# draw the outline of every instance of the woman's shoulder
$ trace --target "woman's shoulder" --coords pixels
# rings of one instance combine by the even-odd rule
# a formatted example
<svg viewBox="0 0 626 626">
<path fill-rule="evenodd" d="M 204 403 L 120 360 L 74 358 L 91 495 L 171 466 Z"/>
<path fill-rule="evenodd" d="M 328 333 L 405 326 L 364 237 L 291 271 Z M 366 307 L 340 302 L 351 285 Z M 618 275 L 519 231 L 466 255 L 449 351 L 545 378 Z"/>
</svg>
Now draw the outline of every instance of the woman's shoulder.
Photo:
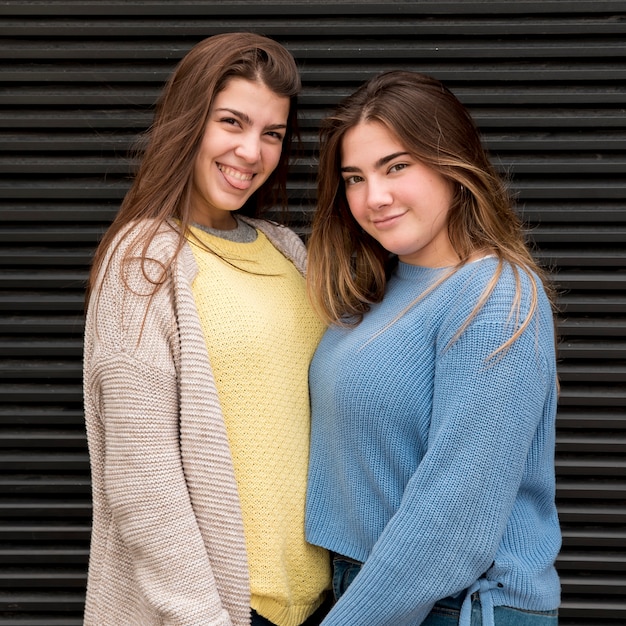
<svg viewBox="0 0 626 626">
<path fill-rule="evenodd" d="M 552 307 L 541 277 L 532 268 L 490 256 L 475 261 L 463 267 L 459 277 L 460 283 L 454 286 L 454 290 L 461 297 L 466 293 L 468 302 L 479 303 L 488 293 L 478 317 L 509 315 L 512 309 L 518 310 L 524 316 L 534 309 L 542 311 L 544 316 L 551 317 Z"/>
<path fill-rule="evenodd" d="M 476 290 L 481 290 L 492 283 L 495 291 L 504 293 L 508 292 L 515 293 L 519 288 L 524 292 L 533 292 L 534 288 L 543 289 L 543 284 L 541 279 L 532 268 L 503 259 L 499 259 L 494 255 L 489 255 L 466 263 L 458 272 L 458 283 L 465 283 L 476 288 Z"/>
<path fill-rule="evenodd" d="M 159 221 L 152 219 L 143 219 L 128 223 L 118 231 L 109 248 L 110 253 L 125 256 L 129 254 L 143 256 L 147 256 L 161 260 L 171 256 L 173 250 L 177 247 L 181 237 L 179 228 L 174 221 Z"/>
<path fill-rule="evenodd" d="M 99 270 L 100 277 L 117 280 L 121 277 L 124 285 L 129 288 L 139 286 L 135 283 L 143 283 L 162 282 L 164 269 L 170 267 L 181 247 L 181 236 L 176 224 L 168 221 L 164 222 L 150 219 L 145 219 L 129 223 L 122 227 L 116 234 L 109 245 L 105 256 Z"/>
</svg>

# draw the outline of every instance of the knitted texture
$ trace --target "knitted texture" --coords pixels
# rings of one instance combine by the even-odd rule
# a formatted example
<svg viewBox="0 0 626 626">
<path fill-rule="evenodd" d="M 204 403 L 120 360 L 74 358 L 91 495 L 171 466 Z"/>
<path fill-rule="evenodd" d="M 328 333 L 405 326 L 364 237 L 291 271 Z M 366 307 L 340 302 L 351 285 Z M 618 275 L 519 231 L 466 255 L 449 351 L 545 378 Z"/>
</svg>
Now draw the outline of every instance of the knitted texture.
<svg viewBox="0 0 626 626">
<path fill-rule="evenodd" d="M 193 236 L 190 241 L 199 270 L 192 286 L 225 421 L 242 508 L 250 575 L 252 608 L 279 626 L 299 626 L 319 606 L 324 590 L 330 586 L 330 566 L 327 552 L 306 542 L 304 536 L 304 512 L 310 430 L 310 409 L 308 389 L 308 366 L 323 331 L 323 325 L 314 313 L 307 299 L 304 278 L 288 260 L 260 233 L 254 242 L 242 243 L 226 240 L 194 228 L 193 233 L 205 246 L 199 245 Z"/>
<path fill-rule="evenodd" d="M 437 600 L 457 594 L 485 575 L 487 580 L 481 589 L 494 604 L 539 611 L 558 608 L 560 588 L 554 564 L 561 542 L 555 503 L 554 455 L 557 390 L 553 320 L 549 303 L 538 281 L 539 309 L 531 324 L 509 349 L 488 361 L 489 355 L 513 335 L 516 319 L 509 316 L 516 282 L 511 267 L 506 267 L 487 303 L 460 337 L 452 342 L 494 274 L 497 259 L 487 258 L 465 266 L 409 309 L 395 323 L 388 325 L 446 271 L 400 264 L 381 304 L 375 305 L 356 329 L 329 328 L 312 362 L 310 376 L 313 421 L 307 513 L 307 539 L 366 564 L 324 622 L 324 626 L 417 626 L 424 620 Z M 528 311 L 531 279 L 520 272 L 522 320 Z"/>
<path fill-rule="evenodd" d="M 134 243 L 146 224 L 137 224 L 109 255 L 101 270 L 86 317 L 84 368 L 85 415 L 92 472 L 93 524 L 84 626 L 242 626 L 250 623 L 250 591 L 241 511 L 224 422 L 191 287 L 197 268 L 190 247 L 183 247 L 163 285 L 152 297 L 153 285 L 145 278 L 138 258 L 122 265 L 121 259 L 130 245 L 139 253 L 142 248 Z M 256 221 L 252 222 L 303 272 L 306 252 L 299 238 L 287 229 Z M 154 279 L 160 275 L 161 264 L 171 259 L 179 236 L 173 225 L 165 225 L 151 244 L 145 269 Z"/>
</svg>

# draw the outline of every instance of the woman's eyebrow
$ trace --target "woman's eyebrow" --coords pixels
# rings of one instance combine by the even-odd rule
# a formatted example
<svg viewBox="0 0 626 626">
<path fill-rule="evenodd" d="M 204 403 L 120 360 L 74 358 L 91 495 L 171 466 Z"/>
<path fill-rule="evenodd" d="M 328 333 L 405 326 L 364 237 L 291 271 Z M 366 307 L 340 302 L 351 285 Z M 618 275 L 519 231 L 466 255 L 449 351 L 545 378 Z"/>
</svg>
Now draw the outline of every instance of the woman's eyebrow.
<svg viewBox="0 0 626 626">
<path fill-rule="evenodd" d="M 237 110 L 226 107 L 223 107 L 215 110 L 217 112 L 227 112 L 239 118 L 243 121 L 248 124 L 252 124 L 251 118 L 246 114 Z"/>
<path fill-rule="evenodd" d="M 379 158 L 374 165 L 374 169 L 378 169 L 386 164 L 391 161 L 401 156 L 408 155 L 409 153 L 405 151 L 401 151 Z M 340 172 L 361 172 L 360 168 L 351 166 L 340 167 Z"/>
<path fill-rule="evenodd" d="M 406 151 L 401 151 L 382 157 L 375 163 L 375 168 L 377 169 L 385 165 L 389 162 L 401 156 L 404 156 L 410 154 Z"/>
<path fill-rule="evenodd" d="M 249 125 L 253 125 L 253 121 L 246 113 L 233 109 L 227 107 L 223 107 L 215 110 L 217 112 L 227 112 L 242 120 L 245 124 Z M 272 124 L 266 127 L 268 129 L 275 130 L 282 129 L 286 129 L 287 125 L 284 123 L 280 123 L 278 124 Z"/>
</svg>

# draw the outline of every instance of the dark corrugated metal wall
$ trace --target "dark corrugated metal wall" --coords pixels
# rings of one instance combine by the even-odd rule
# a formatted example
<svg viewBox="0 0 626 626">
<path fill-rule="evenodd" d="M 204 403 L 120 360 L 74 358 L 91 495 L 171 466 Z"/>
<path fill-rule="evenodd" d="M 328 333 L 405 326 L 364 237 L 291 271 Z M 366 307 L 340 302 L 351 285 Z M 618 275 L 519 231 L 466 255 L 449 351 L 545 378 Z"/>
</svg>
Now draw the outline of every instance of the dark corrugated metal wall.
<svg viewBox="0 0 626 626">
<path fill-rule="evenodd" d="M 562 294 L 560 369 L 562 384 L 558 429 L 558 497 L 565 541 L 559 565 L 564 585 L 561 625 L 589 626 L 626 624 L 626 267 L 626 1 L 428 1 L 348 4 L 328 2 L 182 2 L 16 1 L 0 1 L 0 216 L 0 625 L 80 625 L 90 526 L 89 476 L 81 407 L 81 346 L 83 289 L 93 248 L 114 214 L 127 186 L 127 148 L 151 119 L 151 106 L 176 61 L 199 39 L 218 32 L 243 29 L 263 32 L 287 44 L 303 70 L 304 158 L 295 165 L 291 185 L 292 224 L 300 230 L 312 209 L 315 131 L 322 113 L 376 71 L 398 67 L 425 71 L 443 79 L 472 110 L 497 161 L 510 174 L 540 258 L 551 266 Z"/>
</svg>

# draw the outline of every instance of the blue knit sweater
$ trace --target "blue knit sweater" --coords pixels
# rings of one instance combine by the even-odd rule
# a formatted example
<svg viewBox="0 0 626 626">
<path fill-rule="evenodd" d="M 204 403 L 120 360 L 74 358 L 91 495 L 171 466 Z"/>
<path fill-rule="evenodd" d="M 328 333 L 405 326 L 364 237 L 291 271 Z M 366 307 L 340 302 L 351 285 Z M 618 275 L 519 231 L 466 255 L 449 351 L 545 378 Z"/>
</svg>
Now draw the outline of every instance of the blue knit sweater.
<svg viewBox="0 0 626 626">
<path fill-rule="evenodd" d="M 553 320 L 549 303 L 538 279 L 539 309 L 531 324 L 506 352 L 489 361 L 487 357 L 511 336 L 516 320 L 509 317 L 516 282 L 512 268 L 506 267 L 491 297 L 459 339 L 450 344 L 494 274 L 497 259 L 487 258 L 465 266 L 387 327 L 405 307 L 446 271 L 401 264 L 390 280 L 385 297 L 355 329 L 330 328 L 321 341 L 310 368 L 312 434 L 306 521 L 307 540 L 366 564 L 325 620 L 322 626 L 417 626 L 424 620 L 437 600 L 468 590 L 479 591 L 484 612 L 501 605 L 540 611 L 558 608 L 561 590 L 554 564 L 562 540 L 555 505 L 554 451 L 557 392 Z M 520 272 L 523 294 L 521 312 L 523 320 L 528 310 L 531 279 Z M 460 624 L 470 621 L 463 611 Z"/>
</svg>

